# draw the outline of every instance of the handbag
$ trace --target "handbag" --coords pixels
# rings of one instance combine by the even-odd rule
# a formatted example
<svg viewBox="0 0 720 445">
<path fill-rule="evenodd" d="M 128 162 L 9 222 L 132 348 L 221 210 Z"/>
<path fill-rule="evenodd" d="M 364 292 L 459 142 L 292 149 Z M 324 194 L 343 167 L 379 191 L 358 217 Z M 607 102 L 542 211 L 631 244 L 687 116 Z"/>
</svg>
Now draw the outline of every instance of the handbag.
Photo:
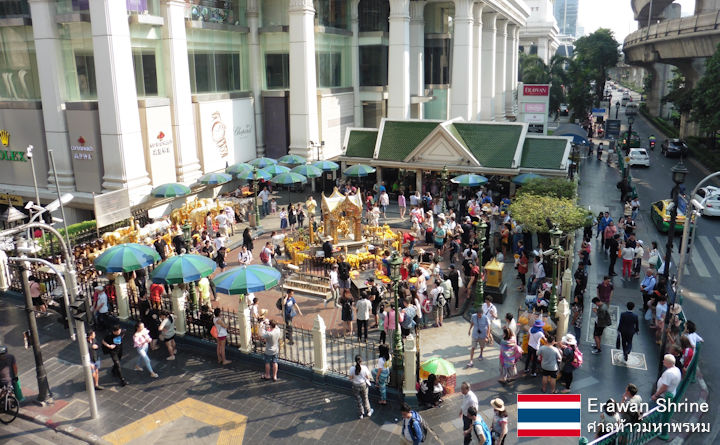
<svg viewBox="0 0 720 445">
<path fill-rule="evenodd" d="M 218 337 L 218 331 L 216 326 L 214 324 L 210 331 L 210 335 L 214 338 L 217 339 Z"/>
<path fill-rule="evenodd" d="M 617 335 L 615 347 L 617 348 L 615 349 L 620 349 L 621 345 L 621 336 L 619 332 Z"/>
<path fill-rule="evenodd" d="M 15 378 L 13 382 L 13 389 L 15 396 L 18 401 L 18 402 L 22 402 L 24 400 L 24 396 L 22 392 L 19 378 Z"/>
</svg>

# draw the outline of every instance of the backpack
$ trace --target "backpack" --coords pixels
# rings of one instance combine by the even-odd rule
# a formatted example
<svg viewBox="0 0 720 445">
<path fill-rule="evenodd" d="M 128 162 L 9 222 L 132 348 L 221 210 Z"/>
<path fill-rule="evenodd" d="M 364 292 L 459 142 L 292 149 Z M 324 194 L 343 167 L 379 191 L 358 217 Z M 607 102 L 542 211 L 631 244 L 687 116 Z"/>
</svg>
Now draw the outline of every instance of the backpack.
<svg viewBox="0 0 720 445">
<path fill-rule="evenodd" d="M 479 442 L 480 438 L 475 429 L 475 425 L 480 425 L 482 429 L 485 443 L 485 445 L 492 445 L 492 435 L 486 423 L 481 419 L 477 419 L 473 424 L 473 430 Z"/>
<path fill-rule="evenodd" d="M 607 309 L 603 308 L 601 308 L 605 310 L 601 310 L 603 311 L 598 310 L 597 320 L 600 327 L 607 327 L 611 325 L 612 324 L 611 317 Z"/>
<path fill-rule="evenodd" d="M 413 305 L 409 305 L 405 310 L 406 310 L 404 319 L 401 323 L 401 327 L 406 329 L 410 329 L 414 327 L 416 323 L 414 320 L 414 317 L 417 316 L 415 307 Z"/>
<path fill-rule="evenodd" d="M 441 288 L 441 290 L 437 297 L 437 305 L 440 307 L 444 307 L 447 303 L 447 301 L 444 295 L 444 293 Z"/>
<path fill-rule="evenodd" d="M 270 258 L 270 256 L 266 249 L 264 247 L 260 254 L 260 258 L 261 262 L 265 263 L 269 262 Z"/>
<path fill-rule="evenodd" d="M 283 301 L 282 303 L 283 297 L 281 297 L 277 299 L 276 304 L 276 308 L 279 310 L 283 310 Z"/>
<path fill-rule="evenodd" d="M 571 363 L 572 366 L 577 369 L 578 368 L 583 364 L 583 355 L 579 348 L 577 346 L 575 347 L 574 348 L 574 355 L 573 359 Z"/>
<path fill-rule="evenodd" d="M 411 418 L 409 424 L 411 437 L 413 432 L 412 423 L 419 421 L 422 433 L 422 437 L 418 439 L 421 442 L 425 442 L 428 434 L 429 429 L 425 421 L 419 413 L 413 411 L 413 415 Z"/>
</svg>

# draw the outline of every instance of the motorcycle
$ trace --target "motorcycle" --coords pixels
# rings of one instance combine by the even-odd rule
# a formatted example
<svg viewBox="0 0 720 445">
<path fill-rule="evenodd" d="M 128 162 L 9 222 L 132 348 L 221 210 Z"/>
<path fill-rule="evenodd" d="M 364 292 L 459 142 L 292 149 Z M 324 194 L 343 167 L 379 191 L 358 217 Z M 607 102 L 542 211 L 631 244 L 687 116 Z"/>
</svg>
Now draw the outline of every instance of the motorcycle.
<svg viewBox="0 0 720 445">
<path fill-rule="evenodd" d="M 656 141 L 655 140 L 651 140 L 649 143 L 650 148 L 653 152 L 656 144 Z"/>
<path fill-rule="evenodd" d="M 597 149 L 597 160 L 601 160 L 602 156 L 603 148 L 602 146 L 598 146 Z"/>
</svg>

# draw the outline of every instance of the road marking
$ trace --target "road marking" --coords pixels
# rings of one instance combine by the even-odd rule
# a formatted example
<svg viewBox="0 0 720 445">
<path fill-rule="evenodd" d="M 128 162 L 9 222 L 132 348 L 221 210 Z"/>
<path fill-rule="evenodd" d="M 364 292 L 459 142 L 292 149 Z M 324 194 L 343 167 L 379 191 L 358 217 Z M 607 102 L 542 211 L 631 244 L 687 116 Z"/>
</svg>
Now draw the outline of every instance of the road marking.
<svg viewBox="0 0 720 445">
<path fill-rule="evenodd" d="M 715 313 L 717 312 L 716 306 L 705 294 L 686 290 L 684 292 L 685 297 L 691 300 L 695 303 L 702 307 L 702 308 Z"/>
<path fill-rule="evenodd" d="M 693 264 L 699 276 L 703 278 L 710 278 L 711 275 L 704 263 L 700 257 L 696 249 L 692 249 L 691 253 L 692 259 Z"/>
<path fill-rule="evenodd" d="M 697 236 L 697 240 L 701 243 L 706 253 L 710 258 L 712 264 L 717 272 L 720 273 L 720 257 L 717 253 L 710 240 L 708 236 Z"/>
</svg>

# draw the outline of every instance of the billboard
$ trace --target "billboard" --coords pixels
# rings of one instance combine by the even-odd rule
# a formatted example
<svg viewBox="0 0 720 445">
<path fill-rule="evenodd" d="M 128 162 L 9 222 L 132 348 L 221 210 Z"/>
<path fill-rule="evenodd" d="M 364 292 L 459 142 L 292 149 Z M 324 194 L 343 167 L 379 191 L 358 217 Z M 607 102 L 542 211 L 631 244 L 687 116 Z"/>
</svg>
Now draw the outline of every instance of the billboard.
<svg viewBox="0 0 720 445">
<path fill-rule="evenodd" d="M 518 121 L 530 124 L 529 132 L 547 135 L 547 130 L 548 116 L 550 111 L 549 106 L 549 100 L 550 84 L 522 84 L 518 91 L 518 106 L 519 112 Z"/>
</svg>

